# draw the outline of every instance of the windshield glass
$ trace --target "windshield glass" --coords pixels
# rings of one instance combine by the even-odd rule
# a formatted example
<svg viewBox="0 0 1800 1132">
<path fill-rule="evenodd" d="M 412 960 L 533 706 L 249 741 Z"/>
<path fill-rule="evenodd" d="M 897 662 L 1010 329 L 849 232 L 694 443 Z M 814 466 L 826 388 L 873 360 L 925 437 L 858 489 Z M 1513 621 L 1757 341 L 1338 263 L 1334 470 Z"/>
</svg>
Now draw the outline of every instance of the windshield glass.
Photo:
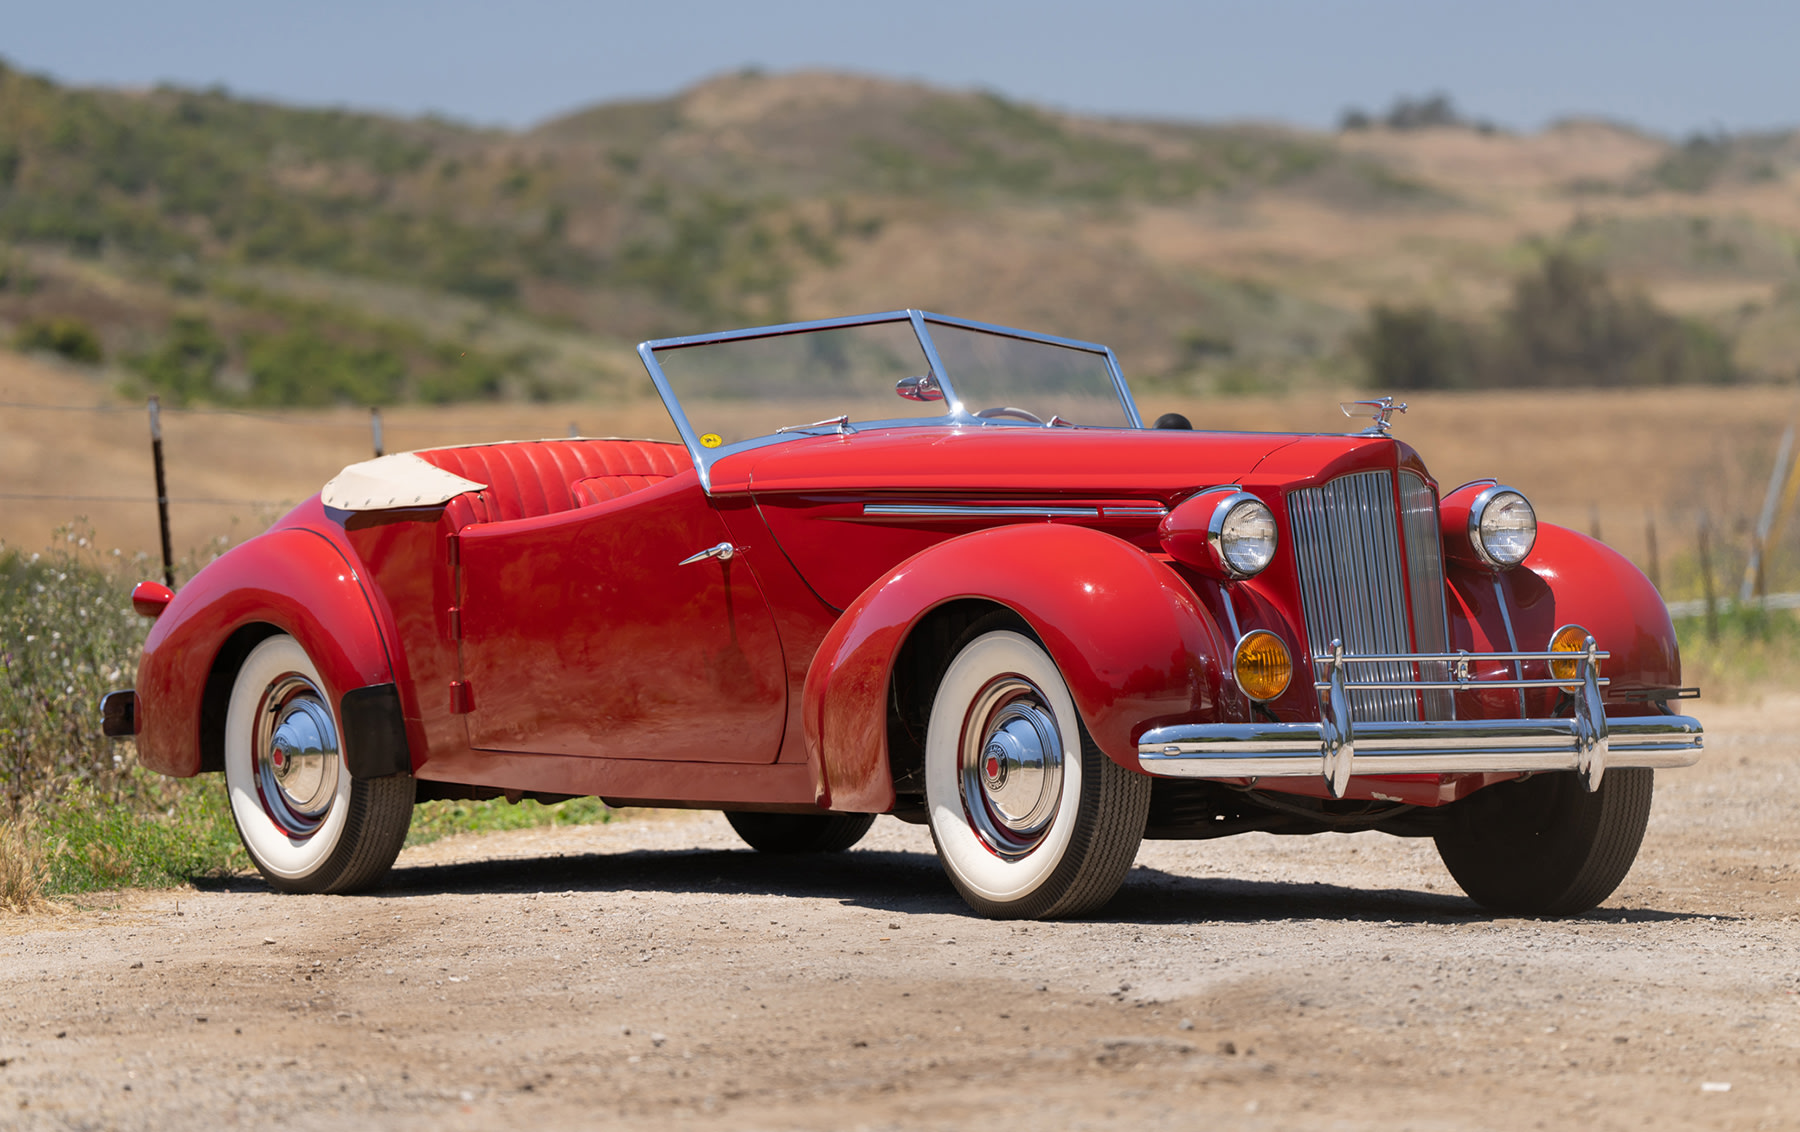
<svg viewBox="0 0 1800 1132">
<path fill-rule="evenodd" d="M 966 411 L 986 419 L 1061 420 L 1076 425 L 1128 427 L 1130 423 L 1105 354 L 928 320 L 928 330 L 947 377 Z"/>
<path fill-rule="evenodd" d="M 898 321 L 822 329 L 767 337 L 748 338 L 655 349 L 655 358 L 703 447 L 714 448 L 845 415 L 852 421 L 940 416 L 949 410 L 945 400 L 912 400 L 895 393 L 903 380 L 931 375 L 929 363 L 910 322 Z"/>
<path fill-rule="evenodd" d="M 736 447 L 772 443 L 793 434 L 822 432 L 874 422 L 927 425 L 1138 427 L 1138 421 L 1106 347 L 906 311 L 647 342 L 638 348 L 705 480 L 711 461 Z"/>
</svg>

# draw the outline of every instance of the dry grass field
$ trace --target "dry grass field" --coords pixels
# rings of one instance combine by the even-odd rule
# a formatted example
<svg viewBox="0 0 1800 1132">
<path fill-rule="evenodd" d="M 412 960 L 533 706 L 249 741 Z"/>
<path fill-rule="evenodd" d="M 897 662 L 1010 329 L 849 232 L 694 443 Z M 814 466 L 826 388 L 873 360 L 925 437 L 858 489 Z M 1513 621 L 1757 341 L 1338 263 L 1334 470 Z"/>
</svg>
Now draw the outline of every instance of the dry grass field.
<svg viewBox="0 0 1800 1132">
<path fill-rule="evenodd" d="M 1712 511 L 1726 564 L 1756 513 L 1782 429 L 1800 414 L 1800 393 L 1786 387 L 1755 387 L 1644 392 L 1548 391 L 1416 395 L 1394 433 L 1418 449 L 1444 486 L 1495 475 L 1527 492 L 1545 519 L 1590 531 L 1597 520 L 1603 538 L 1643 563 L 1646 514 L 1655 513 L 1666 568 L 1688 551 L 1702 507 Z M 0 351 L 0 539 L 10 546 L 31 550 L 47 544 L 58 527 L 84 516 L 101 548 L 153 552 L 157 546 L 148 425 L 142 404 L 122 400 L 85 372 Z M 346 410 L 251 414 L 164 412 L 165 444 L 176 556 L 249 537 L 344 466 L 371 454 L 368 413 Z M 398 407 L 383 412 L 387 451 L 567 434 L 572 423 L 584 434 L 673 438 L 673 426 L 657 401 Z M 1345 432 L 1361 426 L 1339 414 L 1336 399 L 1359 394 L 1318 390 L 1277 397 L 1173 398 L 1140 393 L 1145 417 L 1178 409 L 1203 428 Z M 108 412 L 63 412 L 12 407 L 20 401 L 40 405 L 106 405 Z M 125 497 L 128 501 L 71 500 L 63 496 Z M 1672 569 L 1670 589 L 1684 584 Z"/>
</svg>

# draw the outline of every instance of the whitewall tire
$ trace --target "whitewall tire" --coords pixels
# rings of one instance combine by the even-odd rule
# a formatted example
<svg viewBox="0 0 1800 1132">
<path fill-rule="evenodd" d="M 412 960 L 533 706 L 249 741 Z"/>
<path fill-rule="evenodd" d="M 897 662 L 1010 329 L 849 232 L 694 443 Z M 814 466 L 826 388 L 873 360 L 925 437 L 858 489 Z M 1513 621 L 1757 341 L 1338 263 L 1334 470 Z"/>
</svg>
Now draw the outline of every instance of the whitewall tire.
<svg viewBox="0 0 1800 1132">
<path fill-rule="evenodd" d="M 367 780 L 352 779 L 344 760 L 339 715 L 314 663 L 292 636 L 275 635 L 259 643 L 246 658 L 235 679 L 227 711 L 224 754 L 226 784 L 234 822 L 253 863 L 273 887 L 290 893 L 358 892 L 375 884 L 389 869 L 405 840 L 414 798 L 414 779 L 405 774 Z"/>
<path fill-rule="evenodd" d="M 1001 613 L 979 620 L 962 636 L 938 685 L 929 716 L 925 760 L 928 821 L 942 865 L 957 890 L 976 911 L 994 918 L 1044 918 L 1081 915 L 1099 909 L 1116 893 L 1132 863 L 1144 831 L 1151 780 L 1111 762 L 1090 738 L 1054 661 L 1015 618 Z"/>
</svg>

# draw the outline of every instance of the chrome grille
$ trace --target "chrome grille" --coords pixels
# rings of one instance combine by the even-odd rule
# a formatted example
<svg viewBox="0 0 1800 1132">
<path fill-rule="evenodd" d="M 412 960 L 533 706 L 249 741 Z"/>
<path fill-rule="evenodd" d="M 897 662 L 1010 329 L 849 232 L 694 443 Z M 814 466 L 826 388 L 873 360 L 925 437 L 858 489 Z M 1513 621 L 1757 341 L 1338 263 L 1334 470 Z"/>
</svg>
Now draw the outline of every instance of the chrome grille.
<svg viewBox="0 0 1800 1132">
<path fill-rule="evenodd" d="M 1441 653 L 1449 651 L 1441 544 L 1436 497 L 1428 483 L 1415 472 L 1400 472 L 1400 502 L 1408 572 L 1416 653 Z M 1424 692 L 1426 718 L 1433 721 L 1454 719 L 1454 698 L 1451 692 L 1441 690 Z M 1421 678 L 1427 681 L 1447 681 L 1450 677 L 1449 664 L 1421 664 Z"/>
<path fill-rule="evenodd" d="M 1347 653 L 1363 656 L 1414 652 L 1409 639 L 1393 475 L 1387 470 L 1346 475 L 1318 487 L 1290 493 L 1288 506 L 1309 648 L 1315 659 L 1330 655 L 1332 640 L 1341 640 Z M 1406 721 L 1419 719 L 1417 694 L 1403 690 L 1363 690 L 1350 693 L 1351 716 L 1354 721 Z M 1419 678 L 1409 663 L 1362 666 L 1358 676 L 1371 681 L 1398 683 Z"/>
</svg>

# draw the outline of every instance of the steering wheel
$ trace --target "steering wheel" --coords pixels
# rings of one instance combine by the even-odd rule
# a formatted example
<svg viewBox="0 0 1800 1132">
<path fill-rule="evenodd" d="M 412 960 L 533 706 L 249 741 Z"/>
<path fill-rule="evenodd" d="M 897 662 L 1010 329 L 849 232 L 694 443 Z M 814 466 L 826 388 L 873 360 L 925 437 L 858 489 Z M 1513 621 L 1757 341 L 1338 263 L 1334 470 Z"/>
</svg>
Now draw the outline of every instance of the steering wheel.
<svg viewBox="0 0 1800 1132">
<path fill-rule="evenodd" d="M 988 419 L 1003 417 L 1016 417 L 1040 425 L 1044 424 L 1043 419 L 1028 411 L 1020 408 L 1009 406 L 999 406 L 980 410 L 974 414 L 977 418 Z"/>
</svg>

